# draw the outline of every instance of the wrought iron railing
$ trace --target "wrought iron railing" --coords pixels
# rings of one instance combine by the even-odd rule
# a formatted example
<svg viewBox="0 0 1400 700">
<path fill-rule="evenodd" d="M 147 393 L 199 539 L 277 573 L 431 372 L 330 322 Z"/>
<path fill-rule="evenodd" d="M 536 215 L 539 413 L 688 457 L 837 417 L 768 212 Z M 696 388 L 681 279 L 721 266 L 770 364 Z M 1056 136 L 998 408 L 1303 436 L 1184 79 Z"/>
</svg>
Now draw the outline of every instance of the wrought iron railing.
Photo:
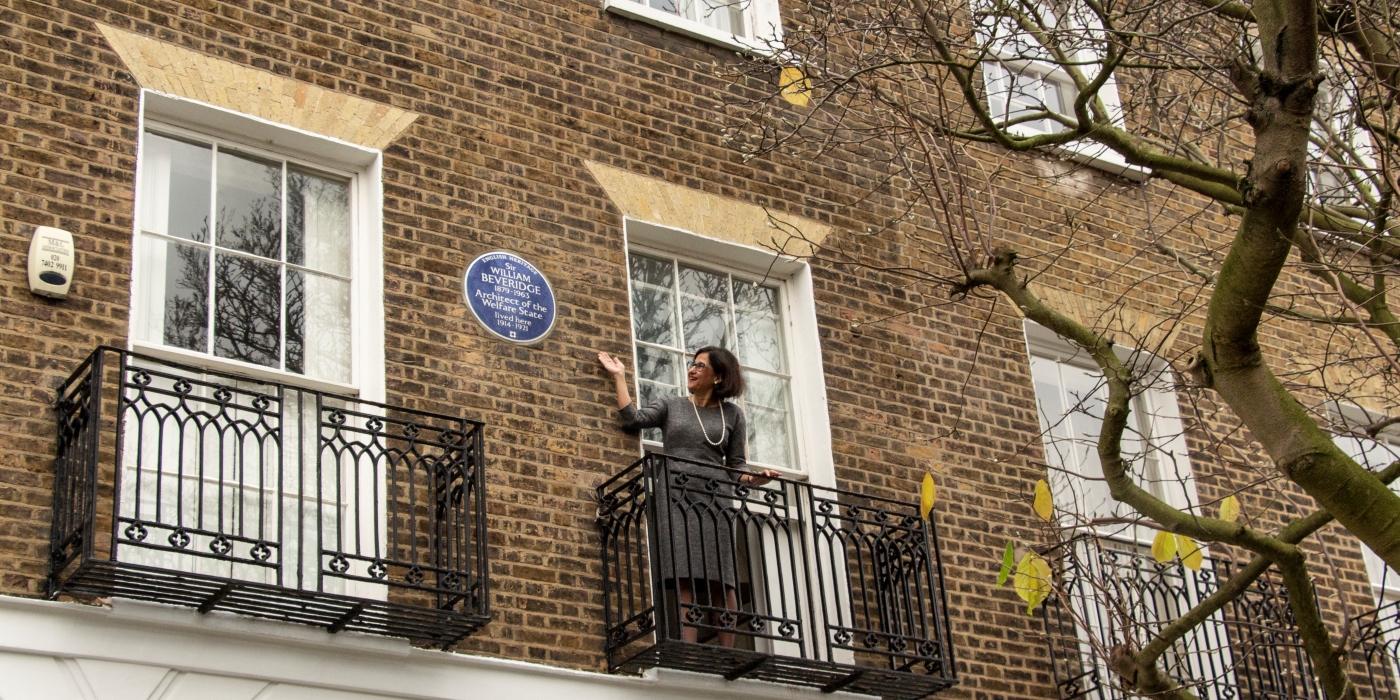
<svg viewBox="0 0 1400 700">
<path fill-rule="evenodd" d="M 936 531 L 912 505 L 780 478 L 760 487 L 739 483 L 740 473 L 652 453 L 598 488 L 605 596 L 606 650 L 612 672 L 662 667 L 870 694 L 892 699 L 918 698 L 956 683 Z"/>
<path fill-rule="evenodd" d="M 1083 537 L 1064 544 L 1061 552 L 1057 591 L 1044 608 L 1044 620 L 1054 676 L 1062 699 L 1117 700 L 1133 696 L 1109 670 L 1104 660 L 1118 647 L 1138 649 L 1159 636 L 1165 627 L 1214 593 L 1233 573 L 1230 561 L 1206 558 L 1199 571 L 1192 571 L 1176 559 L 1161 565 L 1140 545 Z M 1319 700 L 1325 698 L 1298 637 L 1286 591 L 1273 572 L 1267 572 L 1230 603 L 1180 638 L 1158 662 L 1169 676 L 1204 700 Z"/>
<path fill-rule="evenodd" d="M 58 432 L 49 593 L 125 597 L 322 626 L 333 632 L 345 630 L 405 637 L 420 643 L 449 646 L 488 622 L 482 423 L 199 369 L 104 347 L 94 352 L 58 390 Z"/>
<path fill-rule="evenodd" d="M 1353 622 L 1357 630 L 1359 652 L 1365 669 L 1371 697 L 1376 700 L 1394 700 L 1400 697 L 1400 600 L 1393 600 L 1355 618 Z"/>
</svg>

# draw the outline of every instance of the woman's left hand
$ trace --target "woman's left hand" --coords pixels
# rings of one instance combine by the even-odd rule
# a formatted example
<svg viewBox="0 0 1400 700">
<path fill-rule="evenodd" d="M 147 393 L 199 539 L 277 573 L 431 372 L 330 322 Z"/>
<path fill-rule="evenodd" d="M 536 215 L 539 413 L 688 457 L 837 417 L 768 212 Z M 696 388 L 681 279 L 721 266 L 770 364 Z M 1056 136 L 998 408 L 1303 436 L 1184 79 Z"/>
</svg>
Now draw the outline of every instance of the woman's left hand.
<svg viewBox="0 0 1400 700">
<path fill-rule="evenodd" d="M 775 470 L 769 469 L 756 473 L 749 473 L 742 475 L 739 479 L 740 483 L 751 486 L 762 486 L 770 482 L 772 479 L 782 477 L 781 473 Z"/>
</svg>

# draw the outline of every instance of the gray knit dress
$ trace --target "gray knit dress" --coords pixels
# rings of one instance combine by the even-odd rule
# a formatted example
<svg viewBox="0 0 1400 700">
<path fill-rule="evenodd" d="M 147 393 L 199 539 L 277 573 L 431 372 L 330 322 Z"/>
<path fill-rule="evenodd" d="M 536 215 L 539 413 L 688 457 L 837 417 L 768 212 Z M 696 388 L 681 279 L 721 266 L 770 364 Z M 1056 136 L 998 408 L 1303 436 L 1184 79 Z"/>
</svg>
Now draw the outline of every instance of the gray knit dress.
<svg viewBox="0 0 1400 700">
<path fill-rule="evenodd" d="M 639 411 L 633 403 L 620 410 L 620 427 L 631 432 L 651 427 L 663 429 L 663 453 L 702 464 L 675 460 L 670 462 L 669 478 L 656 484 L 657 522 L 653 533 L 660 550 L 659 563 L 663 580 L 690 579 L 695 587 L 703 587 L 708 580 L 736 588 L 732 486 L 739 475 L 730 471 L 701 465 L 712 465 L 743 469 L 746 465 L 746 429 L 744 417 L 739 407 L 726 402 L 722 407 L 697 408 L 686 397 L 668 396 Z M 718 445 L 711 445 L 722 436 L 726 438 Z"/>
</svg>

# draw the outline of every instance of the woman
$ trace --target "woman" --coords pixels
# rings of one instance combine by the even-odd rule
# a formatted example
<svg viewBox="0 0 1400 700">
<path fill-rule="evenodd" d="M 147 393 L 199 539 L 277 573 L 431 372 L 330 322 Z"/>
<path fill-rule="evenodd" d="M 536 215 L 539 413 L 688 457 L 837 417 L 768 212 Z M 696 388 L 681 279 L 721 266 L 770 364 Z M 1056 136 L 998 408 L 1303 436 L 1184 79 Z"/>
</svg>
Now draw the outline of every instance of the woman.
<svg viewBox="0 0 1400 700">
<path fill-rule="evenodd" d="M 726 485 L 736 482 L 734 475 L 746 466 L 746 426 L 741 409 L 725 400 L 743 395 L 744 383 L 737 358 L 729 351 L 715 346 L 698 349 L 686 372 L 689 397 L 668 396 L 639 411 L 630 399 L 623 362 L 606 353 L 598 353 L 599 361 L 614 379 L 621 427 L 629 431 L 661 427 L 664 454 L 690 461 L 672 461 L 668 483 L 661 485 L 655 498 L 669 506 L 659 512 L 654 535 L 660 544 L 660 567 L 667 587 L 675 586 L 687 622 L 699 622 L 701 616 L 685 614 L 694 600 L 698 606 L 715 608 L 721 599 L 725 610 L 738 611 L 733 523 L 722 512 L 733 507 L 729 487 L 708 491 L 702 484 L 713 482 Z M 775 470 L 765 470 L 759 473 L 739 473 L 737 482 L 758 487 L 781 475 Z M 683 639 L 688 642 L 698 641 L 698 628 L 684 624 Z M 734 632 L 719 631 L 719 645 L 733 647 Z M 703 598 L 695 601 L 697 589 Z"/>
</svg>

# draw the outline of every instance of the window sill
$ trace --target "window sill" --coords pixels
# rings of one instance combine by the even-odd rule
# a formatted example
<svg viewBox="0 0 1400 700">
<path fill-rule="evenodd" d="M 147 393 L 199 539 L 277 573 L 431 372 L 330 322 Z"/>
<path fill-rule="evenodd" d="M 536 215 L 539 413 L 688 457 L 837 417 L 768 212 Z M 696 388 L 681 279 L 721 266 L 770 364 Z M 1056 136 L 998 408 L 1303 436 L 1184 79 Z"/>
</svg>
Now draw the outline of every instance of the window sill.
<svg viewBox="0 0 1400 700">
<path fill-rule="evenodd" d="M 631 0 L 603 0 L 603 9 L 607 12 L 623 16 L 650 24 L 657 27 L 742 53 L 769 56 L 777 52 L 776 41 L 768 42 L 740 37 L 670 13 L 654 9 L 647 5 Z"/>
<path fill-rule="evenodd" d="M 1055 148 L 1054 152 L 1064 158 L 1118 176 L 1137 182 L 1143 182 L 1151 177 L 1151 171 L 1141 167 L 1127 163 L 1119 154 L 1104 146 L 1096 144 L 1077 143 Z"/>
<path fill-rule="evenodd" d="M 781 478 L 804 482 L 808 481 L 808 477 L 805 471 L 778 466 L 752 462 L 748 462 L 744 470 L 750 473 L 766 470 L 771 470 L 779 472 Z M 642 439 L 643 456 L 654 453 L 664 454 L 663 443 Z"/>
<path fill-rule="evenodd" d="M 132 340 L 129 350 L 160 359 L 192 365 L 218 372 L 242 376 L 254 381 L 260 381 L 291 385 L 315 391 L 349 397 L 358 397 L 360 393 L 356 386 L 325 380 L 320 380 L 280 370 L 263 367 L 247 363 L 142 341 Z"/>
<path fill-rule="evenodd" d="M 1121 155 L 1105 146 L 1092 142 L 1080 141 L 1065 145 L 1055 146 L 1048 151 L 1059 157 L 1137 182 L 1143 182 L 1151 177 L 1151 171 L 1142 167 L 1127 163 Z M 1040 135 L 1041 132 L 1022 130 L 1012 127 L 1009 131 L 1012 135 L 1024 137 Z"/>
</svg>

